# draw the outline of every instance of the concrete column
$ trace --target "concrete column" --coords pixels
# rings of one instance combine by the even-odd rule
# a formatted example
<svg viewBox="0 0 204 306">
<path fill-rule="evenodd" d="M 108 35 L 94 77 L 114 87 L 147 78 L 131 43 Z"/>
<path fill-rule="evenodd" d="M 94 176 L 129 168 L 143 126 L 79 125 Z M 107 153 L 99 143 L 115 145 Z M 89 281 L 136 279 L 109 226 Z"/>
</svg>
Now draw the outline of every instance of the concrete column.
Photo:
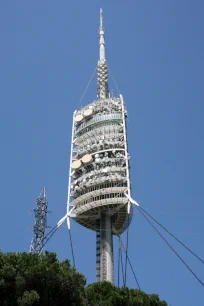
<svg viewBox="0 0 204 306">
<path fill-rule="evenodd" d="M 113 238 L 112 234 L 111 217 L 107 213 L 103 212 L 101 215 L 100 224 L 100 281 L 109 281 L 114 284 L 114 275 L 113 244 Z"/>
</svg>

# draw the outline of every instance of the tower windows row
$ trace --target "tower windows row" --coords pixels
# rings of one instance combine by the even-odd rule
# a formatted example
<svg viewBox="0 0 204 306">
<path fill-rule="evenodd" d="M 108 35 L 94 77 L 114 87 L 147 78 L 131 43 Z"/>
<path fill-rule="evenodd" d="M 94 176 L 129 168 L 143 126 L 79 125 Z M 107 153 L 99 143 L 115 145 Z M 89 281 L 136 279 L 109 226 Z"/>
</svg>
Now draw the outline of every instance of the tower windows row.
<svg viewBox="0 0 204 306">
<path fill-rule="evenodd" d="M 118 120 L 122 119 L 122 114 L 120 113 L 115 113 L 111 114 L 107 114 L 94 116 L 93 118 L 86 121 L 82 122 L 78 128 L 77 127 L 76 133 L 80 132 L 83 129 L 91 125 L 102 121 L 111 120 Z"/>
</svg>

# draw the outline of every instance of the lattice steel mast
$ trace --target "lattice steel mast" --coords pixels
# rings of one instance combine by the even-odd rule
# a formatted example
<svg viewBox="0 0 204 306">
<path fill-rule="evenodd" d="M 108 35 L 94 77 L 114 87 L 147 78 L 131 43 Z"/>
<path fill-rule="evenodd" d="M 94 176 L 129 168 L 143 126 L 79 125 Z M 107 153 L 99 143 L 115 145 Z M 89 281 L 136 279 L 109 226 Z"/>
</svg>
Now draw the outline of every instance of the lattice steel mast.
<svg viewBox="0 0 204 306">
<path fill-rule="evenodd" d="M 99 37 L 100 55 L 98 63 L 97 92 L 97 100 L 74 112 L 73 119 L 72 137 L 70 163 L 70 170 L 67 207 L 68 205 L 68 211 L 72 207 L 70 217 L 85 227 L 90 229 L 96 231 L 96 273 L 97 281 L 107 280 L 113 283 L 114 279 L 113 235 L 119 235 L 127 229 L 131 220 L 132 212 L 129 199 L 124 194 L 130 195 L 129 160 L 127 149 L 126 120 L 127 113 L 122 96 L 118 97 L 110 97 L 108 86 L 108 69 L 105 56 L 105 46 L 103 22 L 102 9 L 100 11 L 100 18 Z"/>
<path fill-rule="evenodd" d="M 44 187 L 40 194 L 40 195 L 37 199 L 37 207 L 34 211 L 35 217 L 35 223 L 33 229 L 33 237 L 31 243 L 29 252 L 39 254 L 39 256 L 43 249 L 44 238 L 45 236 L 45 232 L 47 225 L 47 215 L 48 201 L 46 193 L 46 188 Z"/>
</svg>

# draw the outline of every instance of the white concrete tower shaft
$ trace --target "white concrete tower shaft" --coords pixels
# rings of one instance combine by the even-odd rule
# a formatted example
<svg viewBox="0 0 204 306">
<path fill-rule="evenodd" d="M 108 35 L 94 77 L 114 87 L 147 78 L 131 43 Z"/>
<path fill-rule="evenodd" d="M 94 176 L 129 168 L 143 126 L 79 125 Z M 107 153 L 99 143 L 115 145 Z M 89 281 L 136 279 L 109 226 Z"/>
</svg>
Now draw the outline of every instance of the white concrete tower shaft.
<svg viewBox="0 0 204 306">
<path fill-rule="evenodd" d="M 112 227 L 111 216 L 107 213 L 109 212 L 103 212 L 102 214 L 101 212 L 100 225 L 100 280 L 98 281 L 109 281 L 113 283 L 114 283 L 114 270 L 113 249 L 113 242 Z"/>
</svg>

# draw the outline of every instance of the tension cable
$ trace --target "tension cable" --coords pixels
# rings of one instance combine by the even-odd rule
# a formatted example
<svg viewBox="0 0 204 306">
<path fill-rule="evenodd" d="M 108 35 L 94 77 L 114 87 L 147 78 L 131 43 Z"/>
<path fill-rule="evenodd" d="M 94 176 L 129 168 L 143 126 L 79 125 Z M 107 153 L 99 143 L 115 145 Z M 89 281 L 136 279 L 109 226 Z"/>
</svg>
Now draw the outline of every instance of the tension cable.
<svg viewBox="0 0 204 306">
<path fill-rule="evenodd" d="M 126 253 L 125 268 L 125 285 L 126 287 L 127 272 L 127 267 L 128 253 L 129 239 L 129 213 L 128 216 L 128 226 L 127 230 L 126 243 Z"/>
<path fill-rule="evenodd" d="M 204 260 L 203 260 L 190 249 L 181 241 L 173 234 L 169 231 L 160 223 L 146 211 L 140 206 L 138 208 L 140 209 L 146 214 L 155 222 L 163 229 L 178 242 L 187 250 L 193 255 L 201 262 L 204 264 Z"/>
<path fill-rule="evenodd" d="M 122 241 L 122 239 L 120 239 L 121 245 L 123 249 L 126 254 L 127 258 L 128 261 L 133 274 L 136 282 L 138 286 L 138 289 L 141 290 L 140 287 L 138 280 L 135 273 L 132 265 L 128 255 L 127 252 L 127 250 L 126 250 Z"/>
<path fill-rule="evenodd" d="M 55 233 L 61 226 L 65 221 L 68 217 L 69 219 L 69 214 L 67 214 L 66 214 L 48 233 L 44 238 L 44 244 L 43 242 L 40 252 L 52 237 Z M 75 269 L 75 262 L 74 251 L 73 246 L 71 233 L 71 229 L 69 229 L 69 233 L 71 249 L 73 262 L 73 266 Z M 72 211 L 68 212 L 70 213 Z"/>
<path fill-rule="evenodd" d="M 80 99 L 79 104 L 78 102 L 77 109 L 79 105 L 82 101 L 90 85 L 90 83 L 91 83 L 96 71 L 97 67 L 98 66 L 96 66 L 92 75 L 87 85 L 83 94 Z"/>
<path fill-rule="evenodd" d="M 145 215 L 142 210 L 137 207 L 139 211 L 147 221 L 154 229 L 157 233 L 164 241 L 175 254 L 181 261 L 191 273 L 199 282 L 204 288 L 204 284 L 200 279 L 192 270 L 186 263 L 182 258 L 175 250 L 170 244 L 164 237 L 157 229 L 152 223 Z"/>
<path fill-rule="evenodd" d="M 120 238 L 117 239 L 119 239 L 118 244 L 118 289 L 120 286 L 120 265 L 121 251 L 120 242 Z"/>
<path fill-rule="evenodd" d="M 74 251 L 73 246 L 71 233 L 71 229 L 67 230 L 69 231 L 70 242 L 72 254 L 73 264 L 74 269 L 75 267 L 75 262 Z"/>
<path fill-rule="evenodd" d="M 119 255 L 118 262 L 118 288 L 120 283 L 119 281 L 120 279 L 120 265 L 121 263 L 122 277 L 123 283 L 123 287 L 125 287 L 125 281 L 124 272 L 123 259 L 121 247 L 121 240 L 120 236 L 118 236 L 119 240 L 119 252 L 118 257 Z"/>
</svg>

